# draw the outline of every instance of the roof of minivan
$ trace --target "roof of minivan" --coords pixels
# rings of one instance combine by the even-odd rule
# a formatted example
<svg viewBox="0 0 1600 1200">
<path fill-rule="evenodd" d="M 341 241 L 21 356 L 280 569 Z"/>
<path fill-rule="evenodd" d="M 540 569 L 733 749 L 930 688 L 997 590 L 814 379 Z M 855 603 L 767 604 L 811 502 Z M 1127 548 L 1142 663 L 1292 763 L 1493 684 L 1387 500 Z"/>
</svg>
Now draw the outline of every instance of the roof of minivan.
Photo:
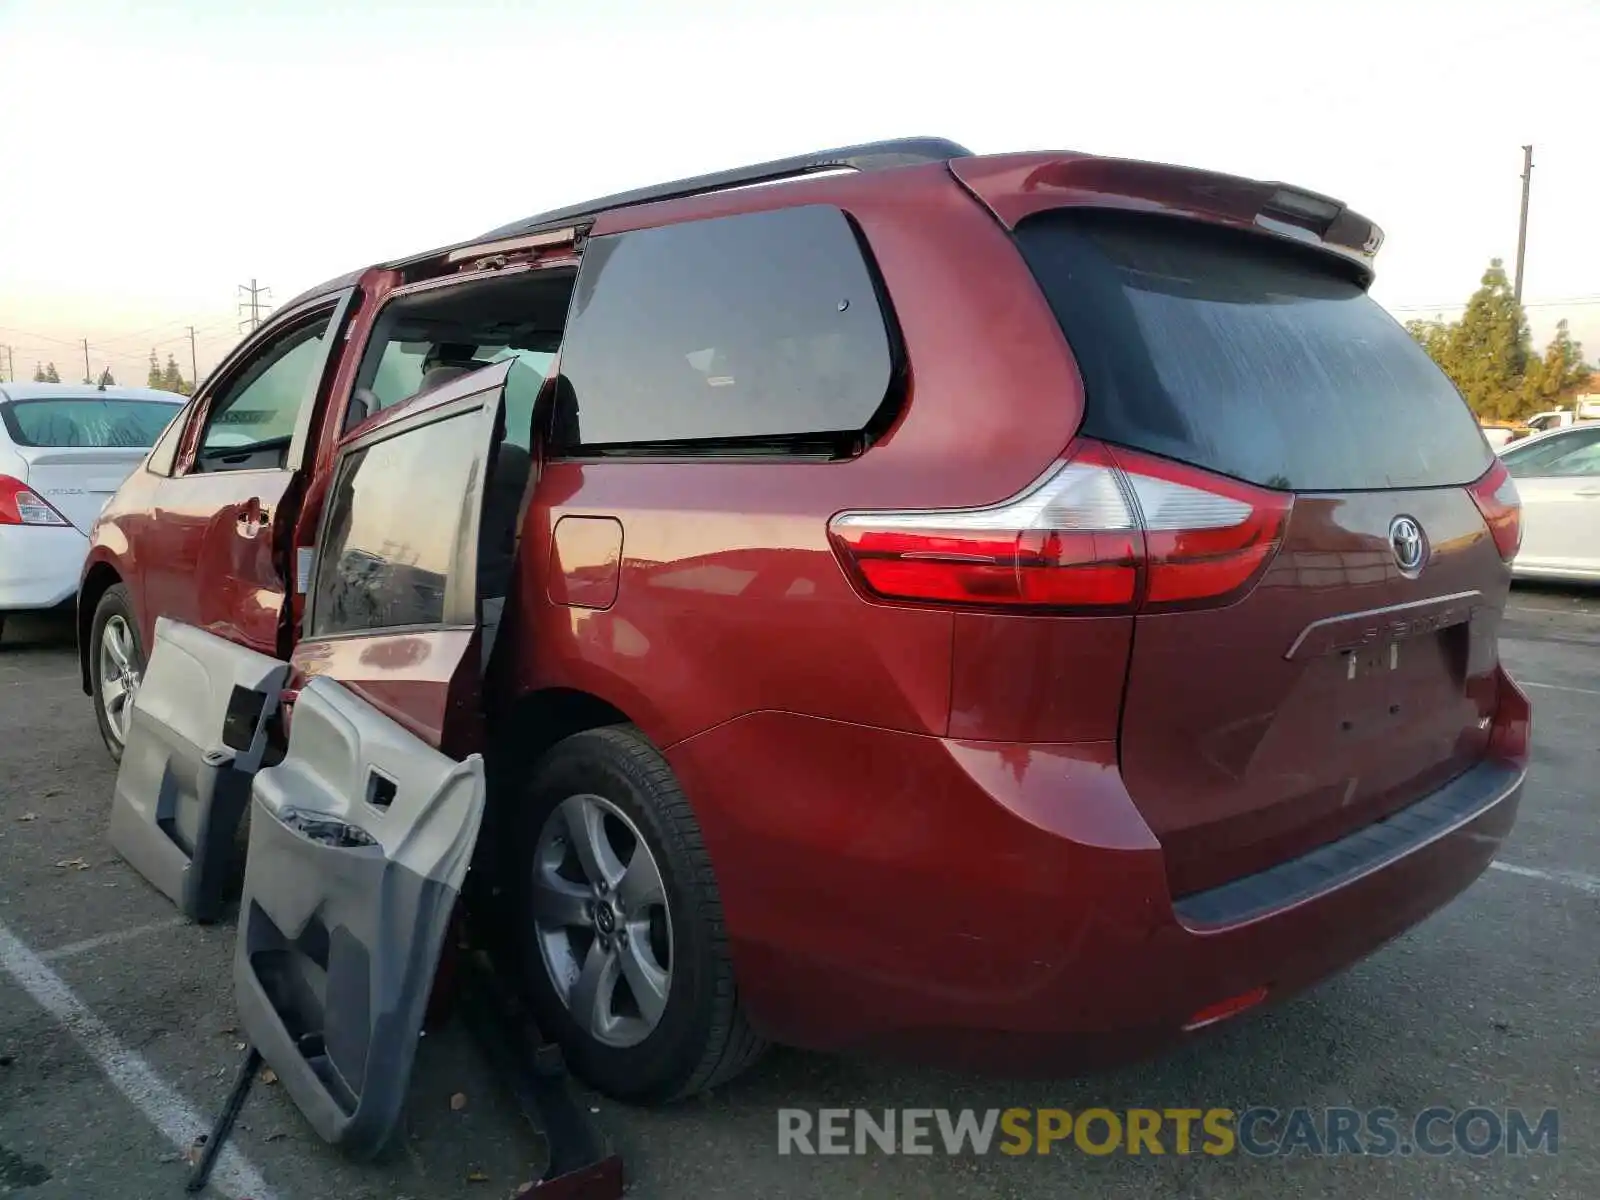
<svg viewBox="0 0 1600 1200">
<path fill-rule="evenodd" d="M 168 391 L 139 387 L 106 386 L 103 390 L 94 385 L 72 383 L 0 382 L 0 401 L 55 398 L 66 399 L 70 398 L 157 401 L 180 405 L 186 402 L 186 397 Z"/>
<path fill-rule="evenodd" d="M 972 155 L 970 149 L 938 137 L 909 137 L 855 145 L 764 162 L 650 186 L 585 201 L 518 220 L 482 234 L 429 251 L 431 256 L 500 237 L 516 235 L 568 222 L 581 224 L 614 209 L 705 192 L 801 180 L 809 175 L 839 170 L 869 173 Z M 353 270 L 302 292 L 278 310 L 285 312 L 351 287 L 372 267 L 392 268 L 417 259 L 415 254 Z"/>
</svg>

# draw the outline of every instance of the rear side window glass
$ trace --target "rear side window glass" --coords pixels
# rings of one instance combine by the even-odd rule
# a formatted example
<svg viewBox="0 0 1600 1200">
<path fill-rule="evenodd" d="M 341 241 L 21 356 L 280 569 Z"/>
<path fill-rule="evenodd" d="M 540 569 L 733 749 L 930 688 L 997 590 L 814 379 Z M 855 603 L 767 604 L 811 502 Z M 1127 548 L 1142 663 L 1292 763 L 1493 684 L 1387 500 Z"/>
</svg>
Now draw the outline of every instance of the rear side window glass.
<svg viewBox="0 0 1600 1200">
<path fill-rule="evenodd" d="M 344 459 L 331 496 L 325 535 L 317 556 L 310 617 L 311 637 L 398 627 L 439 625 L 445 622 L 447 591 L 456 562 L 469 501 L 476 504 L 476 489 L 471 488 L 484 438 L 476 412 L 431 423 L 356 450 Z"/>
<path fill-rule="evenodd" d="M 1530 445 L 1508 449 L 1501 456 L 1511 476 L 1520 478 L 1573 473 L 1571 468 L 1574 461 L 1587 461 L 1574 457 L 1600 443 L 1600 426 L 1594 429 L 1564 433 Z"/>
<path fill-rule="evenodd" d="M 0 406 L 0 415 L 14 444 L 31 447 L 105 449 L 146 449 L 152 446 L 180 409 L 181 404 L 156 401 L 81 398 L 21 400 Z"/>
<path fill-rule="evenodd" d="M 562 352 L 563 395 L 557 421 L 559 449 L 786 438 L 857 432 L 867 427 L 886 402 L 892 371 L 891 342 L 872 276 L 849 220 L 836 208 L 812 206 L 719 218 L 595 238 L 585 250 Z"/>
<path fill-rule="evenodd" d="M 1019 226 L 1017 242 L 1052 306 L 1084 374 L 1088 405 L 1084 432 L 1266 486 L 1299 490 L 1363 490 L 1467 483 L 1486 471 L 1492 454 L 1460 394 L 1409 335 L 1354 282 L 1316 256 L 1251 235 L 1173 219 L 1076 210 L 1048 212 Z"/>
</svg>

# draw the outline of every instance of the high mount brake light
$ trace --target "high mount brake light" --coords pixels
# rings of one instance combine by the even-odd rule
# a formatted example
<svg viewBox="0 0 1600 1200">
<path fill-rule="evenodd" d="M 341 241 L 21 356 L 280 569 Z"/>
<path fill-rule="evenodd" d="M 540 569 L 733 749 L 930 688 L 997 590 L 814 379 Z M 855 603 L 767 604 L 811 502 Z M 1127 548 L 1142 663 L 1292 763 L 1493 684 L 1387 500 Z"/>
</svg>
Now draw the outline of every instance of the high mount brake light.
<svg viewBox="0 0 1600 1200">
<path fill-rule="evenodd" d="M 1503 561 L 1509 562 L 1514 559 L 1520 547 L 1521 535 L 1521 502 L 1515 483 L 1504 462 L 1497 459 L 1486 473 L 1470 486 L 1468 490 L 1490 530 Z"/>
<path fill-rule="evenodd" d="M 869 592 L 888 599 L 1002 608 L 1108 611 L 1197 606 L 1229 600 L 1258 578 L 1280 543 L 1293 497 L 1136 452 L 1081 440 L 1035 484 L 1011 500 L 977 509 L 845 513 L 830 522 L 830 535 L 838 553 Z"/>
<path fill-rule="evenodd" d="M 70 523 L 51 505 L 21 481 L 10 476 L 0 475 L 0 525 L 57 526 L 66 526 Z"/>
</svg>

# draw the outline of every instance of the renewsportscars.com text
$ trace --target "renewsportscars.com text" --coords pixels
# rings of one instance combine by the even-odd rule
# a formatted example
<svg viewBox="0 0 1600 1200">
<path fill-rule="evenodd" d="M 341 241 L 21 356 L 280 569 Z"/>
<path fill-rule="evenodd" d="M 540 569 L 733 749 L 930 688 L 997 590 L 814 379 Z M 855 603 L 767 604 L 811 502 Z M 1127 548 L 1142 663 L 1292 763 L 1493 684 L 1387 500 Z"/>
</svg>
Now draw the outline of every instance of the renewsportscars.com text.
<svg viewBox="0 0 1600 1200">
<path fill-rule="evenodd" d="M 778 1109 L 778 1151 L 784 1155 L 956 1155 L 1081 1153 L 1085 1154 L 1249 1156 L 1263 1158 L 1294 1156 L 1408 1156 L 1557 1154 L 1559 1147 L 1559 1112 L 1553 1108 L 1537 1112 L 1479 1107 L 1454 1109 L 1440 1105 L 1405 1118 L 1395 1108 L 1275 1108 L 1059 1109 L 1055 1108 L 963 1109 Z"/>
</svg>

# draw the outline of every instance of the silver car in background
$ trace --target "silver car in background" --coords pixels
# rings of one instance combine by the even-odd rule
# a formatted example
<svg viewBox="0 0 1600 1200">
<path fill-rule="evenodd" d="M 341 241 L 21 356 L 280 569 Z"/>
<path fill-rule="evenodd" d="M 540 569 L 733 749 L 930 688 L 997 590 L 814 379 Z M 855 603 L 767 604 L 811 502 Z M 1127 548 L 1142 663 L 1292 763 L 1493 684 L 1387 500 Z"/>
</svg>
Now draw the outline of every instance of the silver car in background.
<svg viewBox="0 0 1600 1200">
<path fill-rule="evenodd" d="M 1499 452 L 1515 482 L 1522 501 L 1522 544 L 1513 565 L 1514 577 L 1579 582 L 1600 582 L 1600 420 L 1576 424 L 1533 436 L 1506 447 Z"/>
</svg>

